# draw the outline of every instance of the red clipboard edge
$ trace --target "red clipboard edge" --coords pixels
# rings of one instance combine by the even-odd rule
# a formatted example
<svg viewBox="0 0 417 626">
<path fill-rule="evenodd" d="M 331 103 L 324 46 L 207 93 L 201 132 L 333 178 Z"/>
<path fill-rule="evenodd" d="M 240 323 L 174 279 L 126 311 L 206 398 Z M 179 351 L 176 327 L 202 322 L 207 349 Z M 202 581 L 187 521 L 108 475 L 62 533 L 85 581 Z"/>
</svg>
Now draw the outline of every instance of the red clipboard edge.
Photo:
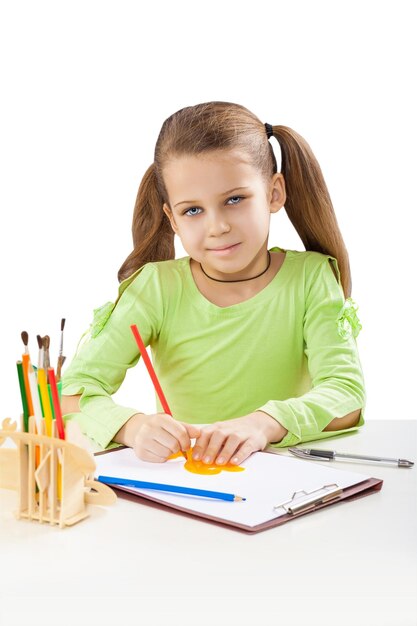
<svg viewBox="0 0 417 626">
<path fill-rule="evenodd" d="M 144 501 L 143 504 L 152 505 L 152 507 L 161 510 L 169 508 L 171 511 L 183 514 L 219 525 L 228 527 L 233 530 L 237 530 L 242 531 L 247 534 L 254 534 L 283 524 L 298 518 L 315 512 L 320 509 L 331 506 L 341 502 L 361 498 L 381 490 L 383 483 L 382 479 L 374 478 L 370 478 L 366 480 L 351 486 L 344 489 L 341 495 L 337 499 L 318 504 L 314 509 L 296 514 L 285 514 L 253 527 L 201 513 L 166 502 L 161 502 L 150 495 L 135 492 L 127 487 L 111 485 L 111 488 L 122 493 L 121 495 L 129 495 L 128 499 L 132 501 L 137 500 Z"/>
</svg>

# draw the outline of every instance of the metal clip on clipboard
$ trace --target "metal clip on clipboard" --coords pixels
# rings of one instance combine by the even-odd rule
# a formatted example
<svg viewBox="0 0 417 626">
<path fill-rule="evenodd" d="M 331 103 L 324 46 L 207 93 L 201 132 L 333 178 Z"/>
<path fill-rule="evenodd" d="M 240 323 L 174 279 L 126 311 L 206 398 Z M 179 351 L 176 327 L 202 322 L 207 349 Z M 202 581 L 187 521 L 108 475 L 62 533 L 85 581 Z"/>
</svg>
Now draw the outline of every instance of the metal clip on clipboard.
<svg viewBox="0 0 417 626">
<path fill-rule="evenodd" d="M 295 492 L 290 500 L 276 505 L 273 507 L 274 509 L 283 508 L 288 514 L 295 515 L 314 509 L 316 505 L 338 499 L 342 495 L 343 491 L 336 483 L 332 484 L 326 485 L 311 492 L 307 492 L 303 490 Z"/>
</svg>

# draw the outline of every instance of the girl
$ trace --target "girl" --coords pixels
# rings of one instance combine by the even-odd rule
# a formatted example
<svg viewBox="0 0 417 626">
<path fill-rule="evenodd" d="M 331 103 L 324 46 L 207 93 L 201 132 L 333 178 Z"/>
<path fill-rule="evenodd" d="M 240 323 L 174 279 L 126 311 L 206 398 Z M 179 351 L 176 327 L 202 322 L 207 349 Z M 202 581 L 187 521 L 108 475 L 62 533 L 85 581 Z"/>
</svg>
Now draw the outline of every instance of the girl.
<svg viewBox="0 0 417 626">
<path fill-rule="evenodd" d="M 140 183 L 133 218 L 133 250 L 119 270 L 119 298 L 96 311 L 89 338 L 76 355 L 63 378 L 63 411 L 79 421 L 85 433 L 105 448 L 112 440 L 133 447 L 138 457 L 147 461 L 163 462 L 173 453 L 190 448 L 191 438 L 196 438 L 192 456 L 207 463 L 239 463 L 268 444 L 287 446 L 332 435 L 362 425 L 365 400 L 363 377 L 355 340 L 360 327 L 350 295 L 351 283 L 348 257 L 319 165 L 307 143 L 290 128 L 265 124 L 243 106 L 222 102 L 210 102 L 182 109 L 165 120 L 156 144 L 154 160 Z M 129 325 L 136 323 L 146 345 L 150 345 L 155 369 L 174 416 L 164 414 L 157 397 L 157 413 L 150 415 L 115 404 L 110 396 L 120 387 L 127 369 L 138 363 L 139 352 Z M 267 247 L 271 215 L 284 207 L 306 248 L 303 252 Z M 269 139 L 273 137 L 280 143 L 283 170 L 280 174 Z M 173 235 L 177 234 L 188 256 L 175 260 Z"/>
</svg>

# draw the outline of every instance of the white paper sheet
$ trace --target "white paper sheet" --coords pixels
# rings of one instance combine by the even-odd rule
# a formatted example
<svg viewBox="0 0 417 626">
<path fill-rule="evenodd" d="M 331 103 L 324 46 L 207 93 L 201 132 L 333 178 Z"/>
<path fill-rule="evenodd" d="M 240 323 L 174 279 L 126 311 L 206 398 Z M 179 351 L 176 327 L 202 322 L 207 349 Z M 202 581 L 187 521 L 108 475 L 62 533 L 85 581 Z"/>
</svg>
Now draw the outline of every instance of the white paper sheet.
<svg viewBox="0 0 417 626">
<path fill-rule="evenodd" d="M 295 492 L 303 490 L 310 492 L 326 485 L 335 483 L 342 489 L 367 480 L 370 476 L 337 469 L 314 462 L 261 452 L 255 453 L 241 465 L 246 469 L 241 472 L 230 472 L 224 471 L 216 475 L 201 475 L 193 474 L 184 469 L 185 458 L 177 458 L 161 464 L 145 462 L 137 458 L 131 448 L 100 455 L 95 457 L 97 467 L 96 476 L 100 475 L 154 482 L 224 492 L 245 497 L 245 502 L 231 502 L 191 496 L 173 494 L 152 490 L 128 488 L 132 491 L 149 495 L 158 502 L 169 503 L 196 512 L 252 527 L 285 514 L 285 509 L 274 509 L 275 505 L 290 500 Z"/>
</svg>

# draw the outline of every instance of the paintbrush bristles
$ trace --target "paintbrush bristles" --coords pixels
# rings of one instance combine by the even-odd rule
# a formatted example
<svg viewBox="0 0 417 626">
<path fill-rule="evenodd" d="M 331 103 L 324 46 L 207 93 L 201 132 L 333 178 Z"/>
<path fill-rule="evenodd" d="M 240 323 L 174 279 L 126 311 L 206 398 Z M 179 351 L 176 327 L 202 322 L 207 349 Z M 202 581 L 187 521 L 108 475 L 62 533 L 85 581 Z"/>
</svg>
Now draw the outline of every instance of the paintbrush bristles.
<svg viewBox="0 0 417 626">
<path fill-rule="evenodd" d="M 39 350 L 38 357 L 38 369 L 43 369 L 47 372 L 50 367 L 50 336 L 46 334 L 43 338 L 40 334 L 36 335 Z M 61 337 L 57 368 L 57 379 L 61 380 L 61 370 L 66 358 L 63 354 L 63 332 L 66 320 L 62 317 L 61 322 Z M 28 346 L 29 336 L 26 331 L 22 331 L 21 337 L 25 347 L 25 354 L 29 354 Z"/>
<path fill-rule="evenodd" d="M 50 337 L 47 335 L 43 337 L 42 342 L 43 347 L 44 351 L 44 359 L 43 366 L 46 371 L 50 366 L 49 348 L 50 346 Z"/>
<path fill-rule="evenodd" d="M 61 377 L 62 367 L 64 363 L 66 357 L 60 355 L 58 358 L 57 367 L 56 379 L 58 383 L 61 379 Z"/>
</svg>

